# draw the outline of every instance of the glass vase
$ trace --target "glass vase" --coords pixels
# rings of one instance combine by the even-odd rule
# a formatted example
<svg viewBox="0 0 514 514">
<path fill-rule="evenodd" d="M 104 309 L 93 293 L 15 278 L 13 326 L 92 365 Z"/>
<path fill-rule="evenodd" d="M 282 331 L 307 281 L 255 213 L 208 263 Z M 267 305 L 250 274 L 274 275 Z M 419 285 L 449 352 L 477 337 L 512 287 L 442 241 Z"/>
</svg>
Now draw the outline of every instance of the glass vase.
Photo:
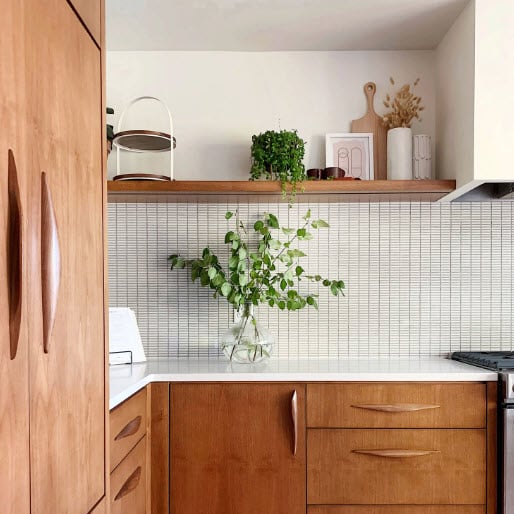
<svg viewBox="0 0 514 514">
<path fill-rule="evenodd" d="M 255 318 L 252 304 L 244 304 L 242 312 L 241 320 L 233 325 L 229 330 L 222 335 L 220 343 L 220 347 L 224 354 L 230 361 L 238 363 L 257 363 L 269 358 L 271 353 L 274 342 L 274 338 L 266 328 L 261 326 Z"/>
</svg>

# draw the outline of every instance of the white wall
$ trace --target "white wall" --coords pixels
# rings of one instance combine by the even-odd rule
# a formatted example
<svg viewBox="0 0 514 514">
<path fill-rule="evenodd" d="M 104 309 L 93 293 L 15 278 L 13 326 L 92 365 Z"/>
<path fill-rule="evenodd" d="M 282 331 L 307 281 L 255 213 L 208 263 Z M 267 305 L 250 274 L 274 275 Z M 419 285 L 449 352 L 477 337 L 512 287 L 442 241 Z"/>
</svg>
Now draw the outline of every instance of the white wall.
<svg viewBox="0 0 514 514">
<path fill-rule="evenodd" d="M 300 135 L 308 142 L 305 163 L 308 168 L 325 166 L 324 137 L 327 132 L 349 132 L 351 120 L 365 115 L 366 107 L 363 85 L 370 80 L 376 82 L 378 90 L 375 104 L 377 112 L 383 112 L 382 101 L 390 86 L 388 80 L 392 74 L 399 85 L 422 78 L 418 89 L 426 107 L 422 122 L 413 124 L 414 133 L 426 133 L 435 138 L 435 53 L 431 51 L 405 52 L 284 52 L 262 53 L 212 52 L 107 52 L 107 102 L 116 109 L 115 121 L 128 102 L 136 96 L 153 95 L 165 100 L 173 113 L 178 144 L 175 156 L 175 178 L 212 180 L 247 179 L 250 167 L 251 136 L 267 129 L 298 129 Z M 147 128 L 166 129 L 165 116 L 155 105 L 149 103 L 133 110 L 132 120 L 127 118 L 126 129 L 143 124 Z M 147 156 L 136 156 L 137 163 L 124 157 L 121 170 L 157 171 L 167 166 L 164 155 L 153 159 Z M 111 154 L 109 166 L 111 177 L 115 168 L 115 154 Z"/>
<path fill-rule="evenodd" d="M 437 170 L 440 178 L 457 179 L 457 188 L 462 186 L 473 179 L 474 159 L 473 149 L 474 145 L 475 57 L 475 7 L 474 2 L 470 2 L 439 45 L 436 52 L 437 82 L 437 131 L 436 142 L 438 150 L 437 155 Z"/>
<path fill-rule="evenodd" d="M 476 49 L 475 64 L 476 68 L 475 135 L 475 179 L 480 180 L 494 179 L 512 181 L 512 154 L 514 140 L 514 0 L 476 0 Z"/>
</svg>

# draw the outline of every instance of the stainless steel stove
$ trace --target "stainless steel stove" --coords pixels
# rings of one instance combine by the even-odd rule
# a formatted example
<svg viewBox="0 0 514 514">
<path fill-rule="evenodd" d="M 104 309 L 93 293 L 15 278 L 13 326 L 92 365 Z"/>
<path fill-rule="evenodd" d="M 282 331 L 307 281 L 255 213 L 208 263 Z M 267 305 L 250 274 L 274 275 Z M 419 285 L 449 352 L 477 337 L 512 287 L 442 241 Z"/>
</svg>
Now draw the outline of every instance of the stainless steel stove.
<svg viewBox="0 0 514 514">
<path fill-rule="evenodd" d="M 451 355 L 452 359 L 469 364 L 485 368 L 499 372 L 500 389 L 499 408 L 499 429 L 498 437 L 501 449 L 499 455 L 501 459 L 500 466 L 500 494 L 499 502 L 501 506 L 499 511 L 503 514 L 514 514 L 514 352 L 456 352 Z"/>
</svg>

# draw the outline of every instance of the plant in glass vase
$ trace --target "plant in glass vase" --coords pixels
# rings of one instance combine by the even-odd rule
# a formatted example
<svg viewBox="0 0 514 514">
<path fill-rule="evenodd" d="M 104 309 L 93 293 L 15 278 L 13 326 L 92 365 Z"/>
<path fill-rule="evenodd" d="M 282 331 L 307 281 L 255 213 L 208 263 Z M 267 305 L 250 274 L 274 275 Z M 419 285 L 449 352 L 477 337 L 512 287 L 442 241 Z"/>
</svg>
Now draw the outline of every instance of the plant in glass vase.
<svg viewBox="0 0 514 514">
<path fill-rule="evenodd" d="M 225 216 L 227 220 L 235 218 L 235 229 L 227 232 L 223 241 L 230 247 L 230 256 L 225 270 L 218 257 L 208 248 L 204 249 L 200 258 L 188 259 L 176 254 L 170 255 L 168 259 L 172 270 L 190 268 L 192 282 L 199 280 L 201 285 L 213 289 L 215 298 L 223 297 L 241 313 L 241 320 L 230 328 L 221 338 L 220 346 L 224 354 L 232 361 L 250 363 L 258 362 L 269 357 L 275 340 L 266 328 L 260 326 L 255 317 L 253 307 L 263 304 L 283 310 L 294 311 L 310 306 L 318 308 L 317 295 L 299 291 L 300 282 L 305 281 L 315 282 L 329 289 L 334 296 L 344 295 L 345 283 L 341 280 L 329 280 L 317 275 L 307 274 L 299 260 L 307 256 L 298 246 L 298 242 L 313 239 L 312 230 L 327 228 L 329 224 L 320 219 L 313 220 L 310 209 L 303 218 L 303 224 L 299 229 L 293 229 L 281 226 L 277 217 L 270 213 L 266 213 L 253 224 L 253 232 L 246 227 L 240 219 L 238 213 L 227 212 Z"/>
</svg>

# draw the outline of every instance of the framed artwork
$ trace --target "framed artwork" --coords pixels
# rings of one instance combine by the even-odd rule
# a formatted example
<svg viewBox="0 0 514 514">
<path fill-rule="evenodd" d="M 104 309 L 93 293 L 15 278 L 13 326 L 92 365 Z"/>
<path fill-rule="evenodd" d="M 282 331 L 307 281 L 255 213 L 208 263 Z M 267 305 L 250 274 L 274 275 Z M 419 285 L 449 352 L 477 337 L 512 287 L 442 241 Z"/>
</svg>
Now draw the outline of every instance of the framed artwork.
<svg viewBox="0 0 514 514">
<path fill-rule="evenodd" d="M 333 133 L 326 135 L 326 166 L 331 167 L 335 166 L 344 170 L 346 177 L 358 178 L 362 180 L 374 180 L 373 133 Z"/>
</svg>

